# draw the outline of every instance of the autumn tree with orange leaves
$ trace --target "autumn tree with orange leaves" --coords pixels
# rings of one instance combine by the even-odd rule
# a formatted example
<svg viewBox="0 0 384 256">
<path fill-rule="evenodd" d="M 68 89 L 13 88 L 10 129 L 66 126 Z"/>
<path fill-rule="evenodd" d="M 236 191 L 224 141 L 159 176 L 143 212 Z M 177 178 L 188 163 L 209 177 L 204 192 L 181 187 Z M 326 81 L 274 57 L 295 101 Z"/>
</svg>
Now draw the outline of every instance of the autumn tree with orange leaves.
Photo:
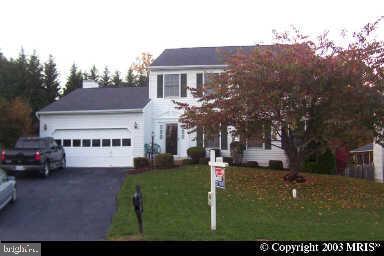
<svg viewBox="0 0 384 256">
<path fill-rule="evenodd" d="M 153 62 L 153 58 L 151 54 L 147 53 L 142 53 L 140 57 L 137 57 L 135 62 L 132 64 L 131 69 L 135 74 L 136 76 L 136 83 L 135 81 L 136 86 L 146 86 L 145 82 L 148 76 L 149 68 L 150 64 Z"/>
<path fill-rule="evenodd" d="M 329 38 L 326 33 L 313 40 L 295 30 L 290 33 L 275 34 L 276 43 L 268 46 L 256 46 L 252 52 L 239 51 L 234 54 L 225 56 L 228 64 L 227 68 L 201 89 L 190 89 L 194 95 L 200 97 L 198 106 L 186 103 L 176 102 L 178 108 L 184 110 L 181 120 L 185 128 L 193 130 L 197 127 L 203 127 L 206 133 L 217 132 L 221 125 L 233 126 L 232 135 L 244 142 L 251 137 L 258 136 L 260 140 L 265 140 L 260 129 L 270 129 L 281 140 L 269 142 L 274 146 L 284 150 L 289 161 L 290 173 L 283 178 L 289 181 L 303 179 L 299 174 L 303 167 L 304 160 L 312 154 L 323 150 L 335 139 L 351 136 L 350 132 L 369 131 L 380 143 L 384 144 L 384 137 L 381 132 L 384 127 L 384 99 L 383 95 L 384 57 L 384 42 L 376 39 L 374 35 L 380 23 L 380 19 L 363 27 L 361 31 L 352 34 L 348 46 L 341 47 Z"/>
<path fill-rule="evenodd" d="M 31 135 L 33 130 L 32 127 L 32 120 L 31 116 L 32 110 L 29 106 L 23 99 L 17 97 L 11 101 L 7 101 L 0 98 L 0 108 L 2 112 L 0 116 L 0 147 L 11 147 L 16 141 L 20 136 L 24 136 Z"/>
</svg>

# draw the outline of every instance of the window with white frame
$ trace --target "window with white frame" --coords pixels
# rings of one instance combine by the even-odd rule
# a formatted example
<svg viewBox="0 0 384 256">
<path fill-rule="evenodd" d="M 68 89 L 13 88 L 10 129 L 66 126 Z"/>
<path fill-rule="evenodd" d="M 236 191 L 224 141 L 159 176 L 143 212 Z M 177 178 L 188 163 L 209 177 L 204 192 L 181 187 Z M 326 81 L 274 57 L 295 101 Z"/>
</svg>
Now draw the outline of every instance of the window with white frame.
<svg viewBox="0 0 384 256">
<path fill-rule="evenodd" d="M 168 74 L 164 75 L 164 97 L 177 97 L 179 96 L 179 92 L 180 78 L 179 74 Z"/>
<path fill-rule="evenodd" d="M 187 97 L 187 74 L 166 74 L 162 75 L 158 75 L 157 80 L 157 96 L 158 98 L 177 97 Z"/>
<path fill-rule="evenodd" d="M 204 84 L 208 85 L 209 87 L 209 85 L 212 81 L 213 80 L 215 75 L 217 75 L 217 73 L 204 73 Z M 206 88 L 206 95 L 210 95 L 214 93 L 213 88 Z"/>
</svg>

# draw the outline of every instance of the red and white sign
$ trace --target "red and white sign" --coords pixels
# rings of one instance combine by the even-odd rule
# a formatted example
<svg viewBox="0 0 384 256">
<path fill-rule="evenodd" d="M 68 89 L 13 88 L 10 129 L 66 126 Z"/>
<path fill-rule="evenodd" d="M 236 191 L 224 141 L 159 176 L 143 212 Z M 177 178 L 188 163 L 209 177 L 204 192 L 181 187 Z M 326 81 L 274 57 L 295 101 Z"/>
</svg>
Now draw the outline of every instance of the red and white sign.
<svg viewBox="0 0 384 256">
<path fill-rule="evenodd" d="M 225 172 L 224 173 L 224 168 L 219 167 L 215 167 L 215 171 L 216 177 L 220 177 L 224 176 Z"/>
</svg>

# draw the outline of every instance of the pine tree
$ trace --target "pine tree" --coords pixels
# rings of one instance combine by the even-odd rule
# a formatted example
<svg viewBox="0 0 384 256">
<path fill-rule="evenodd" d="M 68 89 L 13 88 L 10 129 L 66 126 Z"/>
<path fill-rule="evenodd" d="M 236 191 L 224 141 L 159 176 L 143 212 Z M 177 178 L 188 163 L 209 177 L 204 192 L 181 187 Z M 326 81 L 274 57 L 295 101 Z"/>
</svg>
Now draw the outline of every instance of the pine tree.
<svg viewBox="0 0 384 256">
<path fill-rule="evenodd" d="M 96 81 L 96 83 L 99 79 L 98 71 L 95 65 L 93 65 L 89 72 L 88 79 L 91 80 Z"/>
<path fill-rule="evenodd" d="M 60 96 L 60 85 L 58 79 L 58 72 L 56 68 L 56 64 L 52 55 L 49 55 L 49 59 L 48 60 L 44 65 L 44 81 L 43 85 L 45 90 L 46 90 L 46 100 L 47 104 L 51 103 L 52 102 Z"/>
<path fill-rule="evenodd" d="M 128 70 L 128 72 L 126 78 L 127 86 L 135 86 L 136 82 L 136 77 L 133 71 L 132 67 L 131 66 Z"/>
<path fill-rule="evenodd" d="M 115 71 L 115 72 L 112 78 L 112 86 L 117 87 L 121 86 L 122 81 L 120 77 L 120 73 L 119 71 Z"/>
<path fill-rule="evenodd" d="M 28 75 L 28 61 L 25 53 L 23 48 L 21 48 L 18 58 L 14 61 L 13 60 L 14 68 L 12 71 L 13 81 L 9 81 L 13 84 L 12 93 L 9 94 L 10 98 L 8 99 L 18 96 L 25 98 L 26 98 L 27 87 Z"/>
<path fill-rule="evenodd" d="M 110 86 L 112 82 L 111 81 L 110 73 L 108 68 L 106 65 L 103 72 L 103 74 L 100 81 L 102 86 L 105 87 L 106 87 Z"/>
<path fill-rule="evenodd" d="M 27 65 L 28 79 L 26 83 L 25 99 L 32 109 L 33 113 L 34 112 L 45 106 L 45 92 L 43 86 L 43 67 L 40 62 L 39 58 L 34 50 L 33 54 L 29 57 Z"/>
<path fill-rule="evenodd" d="M 7 100 L 8 100 L 15 96 L 16 94 L 17 86 L 16 79 L 16 75 L 18 70 L 16 66 L 16 64 L 14 60 L 8 60 L 0 51 L 0 99 L 3 98 Z"/>
<path fill-rule="evenodd" d="M 70 75 L 69 75 L 67 80 L 66 87 L 64 90 L 64 95 L 66 95 L 72 91 L 74 90 L 82 87 L 82 83 L 83 79 L 82 72 L 78 70 L 77 66 L 74 63 L 71 68 Z"/>
</svg>

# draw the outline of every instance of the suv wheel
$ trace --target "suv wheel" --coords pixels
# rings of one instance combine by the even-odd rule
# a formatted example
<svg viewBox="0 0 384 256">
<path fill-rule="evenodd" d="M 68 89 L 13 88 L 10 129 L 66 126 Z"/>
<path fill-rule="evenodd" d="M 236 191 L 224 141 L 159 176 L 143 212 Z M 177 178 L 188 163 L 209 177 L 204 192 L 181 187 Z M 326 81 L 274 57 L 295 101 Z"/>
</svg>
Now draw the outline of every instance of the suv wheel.
<svg viewBox="0 0 384 256">
<path fill-rule="evenodd" d="M 65 156 L 62 158 L 61 165 L 60 169 L 65 169 L 66 167 L 66 160 Z"/>
<path fill-rule="evenodd" d="M 46 161 L 43 168 L 40 172 L 40 175 L 44 178 L 49 176 L 50 172 L 50 169 L 48 161 L 47 163 Z"/>
</svg>

